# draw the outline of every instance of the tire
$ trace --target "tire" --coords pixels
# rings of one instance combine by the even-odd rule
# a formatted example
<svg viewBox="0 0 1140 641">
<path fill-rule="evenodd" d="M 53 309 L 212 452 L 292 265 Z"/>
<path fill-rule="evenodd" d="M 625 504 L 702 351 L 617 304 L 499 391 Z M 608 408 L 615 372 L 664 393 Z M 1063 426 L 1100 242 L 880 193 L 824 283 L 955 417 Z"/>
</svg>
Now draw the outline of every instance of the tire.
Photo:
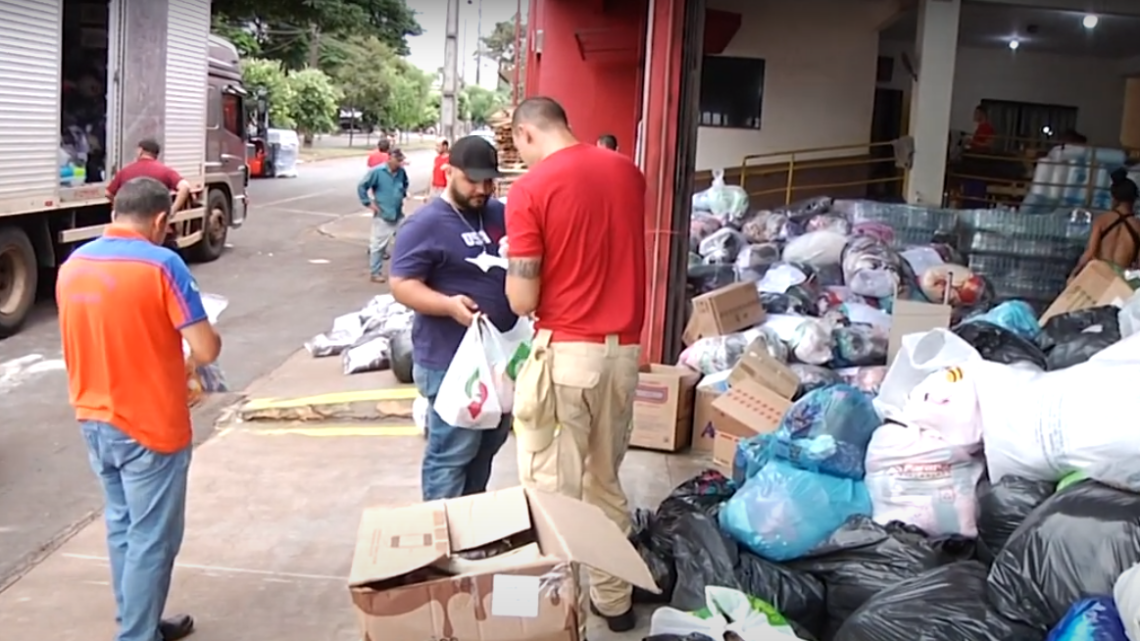
<svg viewBox="0 0 1140 641">
<path fill-rule="evenodd" d="M 203 263 L 215 261 L 224 253 L 231 215 L 231 208 L 230 203 L 223 191 L 211 189 L 208 195 L 202 229 L 203 235 L 200 241 L 186 250 L 186 255 L 191 262 Z"/>
<path fill-rule="evenodd" d="M 15 227 L 0 228 L 0 339 L 16 334 L 21 329 L 34 306 L 38 284 L 39 270 L 34 248 L 26 233 L 22 229 Z"/>
<path fill-rule="evenodd" d="M 413 346 L 410 328 L 397 334 L 392 339 L 389 344 L 391 368 L 396 378 L 400 383 L 409 384 L 413 383 Z"/>
</svg>

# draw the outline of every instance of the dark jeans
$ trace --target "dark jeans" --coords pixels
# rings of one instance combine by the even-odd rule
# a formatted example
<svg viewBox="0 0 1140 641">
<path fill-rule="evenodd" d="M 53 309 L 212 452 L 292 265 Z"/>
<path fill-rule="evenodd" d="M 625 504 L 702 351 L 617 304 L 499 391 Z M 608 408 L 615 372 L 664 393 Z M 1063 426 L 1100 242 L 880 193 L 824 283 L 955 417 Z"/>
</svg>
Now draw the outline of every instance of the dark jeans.
<svg viewBox="0 0 1140 641">
<path fill-rule="evenodd" d="M 484 492 L 491 475 L 493 459 L 507 439 L 511 424 L 511 416 L 504 416 L 498 428 L 487 430 L 462 428 L 446 424 L 434 410 L 434 404 L 446 370 L 431 369 L 416 363 L 412 371 L 419 393 L 429 401 L 427 421 L 427 441 L 422 464 L 422 495 L 424 501 L 459 497 Z"/>
</svg>

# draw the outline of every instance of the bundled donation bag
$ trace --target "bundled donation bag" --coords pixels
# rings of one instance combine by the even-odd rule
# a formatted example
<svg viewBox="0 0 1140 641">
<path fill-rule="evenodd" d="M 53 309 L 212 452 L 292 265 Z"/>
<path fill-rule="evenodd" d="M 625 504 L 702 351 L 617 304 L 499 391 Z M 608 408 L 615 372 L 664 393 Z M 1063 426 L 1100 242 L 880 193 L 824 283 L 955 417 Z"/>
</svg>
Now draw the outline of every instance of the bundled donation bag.
<svg viewBox="0 0 1140 641">
<path fill-rule="evenodd" d="M 522 364 L 529 354 L 533 329 L 529 320 L 521 319 L 511 331 L 502 334 L 483 314 L 477 314 L 467 330 L 442 381 L 433 407 L 445 423 L 459 427 L 475 429 L 493 429 L 499 426 L 503 416 L 512 411 L 514 394 L 514 381 Z"/>
<path fill-rule="evenodd" d="M 1140 565 L 1134 565 L 1120 576 L 1116 582 L 1113 591 L 1113 598 L 1121 615 L 1123 626 L 1129 641 L 1140 641 Z"/>
<path fill-rule="evenodd" d="M 695 612 L 685 612 L 668 607 L 660 608 L 653 613 L 650 626 L 650 635 L 675 635 L 683 637 L 701 634 L 713 639 L 738 638 L 742 641 L 777 641 L 797 638 L 789 624 L 775 608 L 766 602 L 733 589 L 709 586 L 705 588 L 707 606 Z"/>
<path fill-rule="evenodd" d="M 1046 641 L 1129 641 L 1117 604 L 1111 596 L 1097 596 L 1083 599 L 1073 604 L 1063 619 L 1050 631 Z"/>
<path fill-rule="evenodd" d="M 215 362 L 210 364 L 196 367 L 193 372 L 188 372 L 188 384 L 190 395 L 190 404 L 194 404 L 200 401 L 204 395 L 229 391 L 224 372 Z M 212 294 L 202 294 L 201 297 L 209 322 L 215 324 L 223 311 L 228 307 L 229 301 L 224 297 Z M 190 348 L 187 342 L 183 341 L 184 356 L 189 357 Z"/>
</svg>

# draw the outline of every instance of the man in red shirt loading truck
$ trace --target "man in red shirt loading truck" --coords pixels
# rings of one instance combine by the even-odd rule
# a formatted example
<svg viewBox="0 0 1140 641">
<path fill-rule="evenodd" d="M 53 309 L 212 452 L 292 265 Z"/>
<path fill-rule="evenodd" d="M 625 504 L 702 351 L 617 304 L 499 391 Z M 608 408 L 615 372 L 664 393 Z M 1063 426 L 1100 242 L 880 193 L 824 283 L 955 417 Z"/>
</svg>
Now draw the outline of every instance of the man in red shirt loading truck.
<svg viewBox="0 0 1140 641">
<path fill-rule="evenodd" d="M 646 295 L 645 234 L 644 220 L 646 183 L 641 171 L 628 157 L 594 145 L 580 143 L 570 131 L 564 109 L 551 98 L 535 97 L 522 102 L 515 110 L 512 123 L 514 143 L 529 170 L 511 186 L 506 211 L 507 238 L 500 241 L 500 253 L 508 258 L 506 292 L 513 311 L 520 315 L 535 314 L 537 331 L 531 355 L 519 373 L 515 394 L 514 414 L 521 483 L 526 486 L 571 496 L 598 506 L 627 534 L 630 527 L 627 500 L 617 475 L 629 443 L 634 395 L 637 386 Z M 592 610 L 605 619 L 613 632 L 634 629 L 630 584 L 592 569 L 589 573 Z"/>
</svg>

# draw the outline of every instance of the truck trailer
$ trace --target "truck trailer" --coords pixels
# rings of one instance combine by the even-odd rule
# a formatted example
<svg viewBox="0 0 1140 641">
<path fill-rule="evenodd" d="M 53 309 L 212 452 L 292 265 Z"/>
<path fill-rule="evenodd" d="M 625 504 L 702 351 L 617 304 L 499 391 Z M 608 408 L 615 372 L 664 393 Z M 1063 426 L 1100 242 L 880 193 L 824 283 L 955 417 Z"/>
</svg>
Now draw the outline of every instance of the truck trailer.
<svg viewBox="0 0 1140 641">
<path fill-rule="evenodd" d="M 171 215 L 175 242 L 191 261 L 212 261 L 223 253 L 229 227 L 240 227 L 246 217 L 246 101 L 236 47 L 210 34 L 210 0 L 7 0 L 0 3 L 0 339 L 18 332 L 33 307 L 43 274 L 50 274 L 77 245 L 99 236 L 111 218 L 111 205 L 104 192 L 115 171 L 135 160 L 138 142 L 153 138 L 162 146 L 161 160 L 179 172 L 191 185 L 192 205 Z"/>
</svg>

